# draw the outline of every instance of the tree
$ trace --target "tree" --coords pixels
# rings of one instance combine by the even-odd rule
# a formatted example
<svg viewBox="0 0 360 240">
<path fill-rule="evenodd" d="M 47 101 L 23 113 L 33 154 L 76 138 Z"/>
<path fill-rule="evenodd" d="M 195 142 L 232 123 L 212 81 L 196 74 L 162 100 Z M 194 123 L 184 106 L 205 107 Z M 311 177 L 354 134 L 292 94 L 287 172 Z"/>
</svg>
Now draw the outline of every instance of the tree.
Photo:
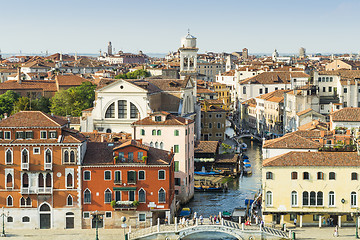
<svg viewBox="0 0 360 240">
<path fill-rule="evenodd" d="M 26 111 L 31 110 L 30 107 L 30 99 L 27 97 L 22 97 L 18 99 L 14 104 L 13 110 L 12 112 L 13 114 L 18 112 L 21 111 Z"/>
<path fill-rule="evenodd" d="M 132 72 L 129 72 L 125 74 L 120 74 L 115 76 L 115 79 L 136 79 L 144 77 L 149 77 L 150 75 L 150 73 L 148 71 L 141 69 L 137 70 L 136 70 Z"/>
<path fill-rule="evenodd" d="M 80 116 L 82 111 L 83 110 L 89 108 L 93 106 L 93 102 L 95 98 L 95 90 L 96 86 L 89 82 L 84 82 L 79 86 L 70 88 L 66 90 L 58 92 L 50 99 L 51 105 L 50 109 L 52 113 L 63 116 L 69 115 L 74 116 Z"/>
<path fill-rule="evenodd" d="M 51 112 L 50 111 L 50 99 L 42 96 L 42 97 L 38 98 L 40 99 L 35 99 L 35 100 L 31 102 L 31 106 L 35 106 L 32 108 L 35 110 L 41 111 L 47 113 Z"/>
<path fill-rule="evenodd" d="M 14 104 L 20 96 L 19 94 L 11 90 L 8 90 L 7 92 L 1 95 L 0 96 L 0 116 L 4 116 L 4 113 L 7 113 L 9 116 L 12 111 L 14 107 Z"/>
</svg>

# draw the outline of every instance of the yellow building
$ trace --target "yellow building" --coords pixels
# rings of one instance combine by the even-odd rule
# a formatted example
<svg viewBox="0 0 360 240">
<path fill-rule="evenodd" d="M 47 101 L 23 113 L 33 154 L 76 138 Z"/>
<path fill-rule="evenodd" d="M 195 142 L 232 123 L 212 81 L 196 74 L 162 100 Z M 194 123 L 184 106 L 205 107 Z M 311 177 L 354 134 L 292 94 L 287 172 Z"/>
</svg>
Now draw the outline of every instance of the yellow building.
<svg viewBox="0 0 360 240">
<path fill-rule="evenodd" d="M 262 212 L 265 223 L 274 223 L 278 224 L 287 223 L 292 225 L 296 217 L 298 226 L 302 226 L 315 225 L 320 227 L 326 225 L 333 219 L 333 225 L 341 227 L 343 225 L 354 225 L 356 216 L 359 216 L 359 202 L 360 180 L 359 176 L 360 172 L 360 156 L 355 152 L 289 152 L 284 154 L 269 158 L 263 161 L 262 175 L 263 191 L 263 197 Z"/>
<path fill-rule="evenodd" d="M 225 110 L 229 110 L 232 102 L 231 100 L 230 91 L 226 84 L 218 83 L 212 83 L 212 86 L 215 93 L 217 93 L 217 99 L 222 100 L 224 103 L 223 109 Z"/>
</svg>

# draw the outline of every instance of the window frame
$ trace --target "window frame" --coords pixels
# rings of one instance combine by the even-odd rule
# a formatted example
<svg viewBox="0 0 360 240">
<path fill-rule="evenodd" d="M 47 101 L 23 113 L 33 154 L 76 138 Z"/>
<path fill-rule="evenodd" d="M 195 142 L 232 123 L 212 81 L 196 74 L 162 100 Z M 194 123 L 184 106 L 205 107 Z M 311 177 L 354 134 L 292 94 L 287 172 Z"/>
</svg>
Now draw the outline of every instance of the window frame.
<svg viewBox="0 0 360 240">
<path fill-rule="evenodd" d="M 138 173 L 138 180 L 146 180 L 145 170 L 139 170 Z M 140 172 L 143 172 L 143 178 L 140 178 Z"/>
<path fill-rule="evenodd" d="M 91 191 L 87 188 L 83 191 L 83 204 L 91 204 L 92 201 L 91 196 L 92 195 Z M 87 199 L 85 197 L 85 192 L 89 192 L 90 196 L 89 194 L 90 198 L 90 201 L 86 201 Z"/>
<path fill-rule="evenodd" d="M 104 192 L 104 203 L 106 204 L 110 204 L 113 199 L 112 192 L 108 187 Z M 106 201 L 109 199 L 106 198 L 109 198 L 109 194 L 110 194 L 110 201 Z"/>
<path fill-rule="evenodd" d="M 89 170 L 85 170 L 83 173 L 83 181 L 91 181 L 91 171 Z M 89 179 L 85 179 L 86 173 L 89 173 Z"/>
<path fill-rule="evenodd" d="M 351 208 L 356 208 L 357 206 L 357 192 L 353 191 L 352 191 L 350 195 L 350 204 Z M 354 203 L 355 200 L 355 205 Z"/>
<path fill-rule="evenodd" d="M 38 155 L 41 154 L 41 150 L 40 147 L 33 147 L 33 153 L 34 155 Z M 34 151 L 37 150 L 38 150 L 38 152 Z"/>
<path fill-rule="evenodd" d="M 268 207 L 272 207 L 273 205 L 273 195 L 271 191 L 267 191 L 266 194 L 265 201 L 265 205 Z"/>
<path fill-rule="evenodd" d="M 336 173 L 334 172 L 329 172 L 329 180 L 336 180 Z"/>
<path fill-rule="evenodd" d="M 336 203 L 335 198 L 335 192 L 333 191 L 329 191 L 328 196 L 328 206 L 331 207 L 335 207 L 336 204 L 334 203 Z"/>
<path fill-rule="evenodd" d="M 166 180 L 166 171 L 161 169 L 162 170 L 158 170 L 158 180 Z M 162 178 L 164 179 L 160 178 L 160 172 L 163 172 L 164 174 L 164 178 Z"/>
<path fill-rule="evenodd" d="M 291 173 L 291 180 L 297 180 L 298 178 L 298 172 L 294 171 L 292 172 Z"/>
<path fill-rule="evenodd" d="M 291 206 L 294 207 L 298 207 L 298 195 L 297 191 L 292 191 L 291 194 Z"/>
<path fill-rule="evenodd" d="M 46 130 L 40 130 L 40 139 L 48 139 L 48 135 Z M 43 133 L 45 136 L 46 137 L 43 137 Z"/>
<path fill-rule="evenodd" d="M 104 180 L 107 181 L 111 181 L 112 179 L 112 171 L 110 170 L 105 170 L 104 173 Z M 108 174 L 109 179 L 105 178 L 107 177 L 106 174 Z"/>
<path fill-rule="evenodd" d="M 4 140 L 11 140 L 11 131 L 4 131 Z"/>
<path fill-rule="evenodd" d="M 165 189 L 161 187 L 158 192 L 158 203 L 166 203 L 166 193 Z M 163 199 L 160 199 L 160 191 L 163 191 L 164 193 L 164 199 L 165 200 L 161 201 Z"/>
</svg>

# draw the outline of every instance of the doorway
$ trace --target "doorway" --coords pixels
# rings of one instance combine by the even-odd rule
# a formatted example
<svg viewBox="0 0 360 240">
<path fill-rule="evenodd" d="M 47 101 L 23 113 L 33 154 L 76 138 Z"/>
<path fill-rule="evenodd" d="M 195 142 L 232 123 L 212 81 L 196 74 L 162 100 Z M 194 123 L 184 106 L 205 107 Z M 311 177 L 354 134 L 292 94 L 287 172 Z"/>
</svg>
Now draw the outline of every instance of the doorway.
<svg viewBox="0 0 360 240">
<path fill-rule="evenodd" d="M 103 228 L 103 219 L 99 219 L 101 220 L 98 220 L 97 225 L 98 228 Z M 96 222 L 94 218 L 92 220 L 92 228 L 96 228 Z"/>
<path fill-rule="evenodd" d="M 74 227 L 74 213 L 70 212 L 69 212 L 67 213 L 66 214 L 66 229 L 73 229 Z"/>
<path fill-rule="evenodd" d="M 50 206 L 46 203 L 43 203 L 39 209 L 40 219 L 40 229 L 50 229 L 51 227 L 51 210 Z"/>
</svg>

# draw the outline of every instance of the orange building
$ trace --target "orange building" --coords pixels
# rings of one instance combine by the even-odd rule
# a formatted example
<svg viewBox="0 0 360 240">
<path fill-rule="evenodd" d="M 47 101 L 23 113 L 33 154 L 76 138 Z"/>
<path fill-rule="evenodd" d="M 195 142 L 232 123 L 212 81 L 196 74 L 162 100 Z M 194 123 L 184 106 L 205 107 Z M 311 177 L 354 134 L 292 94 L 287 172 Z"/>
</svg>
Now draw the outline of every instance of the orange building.
<svg viewBox="0 0 360 240">
<path fill-rule="evenodd" d="M 82 224 L 83 228 L 90 228 L 96 226 L 91 217 L 91 213 L 96 210 L 105 213 L 102 222 L 97 226 L 108 228 L 120 228 L 122 223 L 119 219 L 124 215 L 127 219 L 126 224 L 134 226 L 148 226 L 152 223 L 155 224 L 158 217 L 163 220 L 166 218 L 171 219 L 175 208 L 174 187 L 174 154 L 171 152 L 143 145 L 140 141 L 130 140 L 123 143 L 119 143 L 89 142 L 82 169 L 82 181 L 83 217 Z"/>
<path fill-rule="evenodd" d="M 5 211 L 9 213 L 6 224 L 8 228 L 31 229 L 66 228 L 81 228 L 80 177 L 80 164 L 85 151 L 85 138 L 76 131 L 69 129 L 67 121 L 38 111 L 18 112 L 0 122 L 0 154 L 3 158 L 0 174 L 0 194 L 1 202 L 0 206 L 5 208 Z"/>
</svg>

